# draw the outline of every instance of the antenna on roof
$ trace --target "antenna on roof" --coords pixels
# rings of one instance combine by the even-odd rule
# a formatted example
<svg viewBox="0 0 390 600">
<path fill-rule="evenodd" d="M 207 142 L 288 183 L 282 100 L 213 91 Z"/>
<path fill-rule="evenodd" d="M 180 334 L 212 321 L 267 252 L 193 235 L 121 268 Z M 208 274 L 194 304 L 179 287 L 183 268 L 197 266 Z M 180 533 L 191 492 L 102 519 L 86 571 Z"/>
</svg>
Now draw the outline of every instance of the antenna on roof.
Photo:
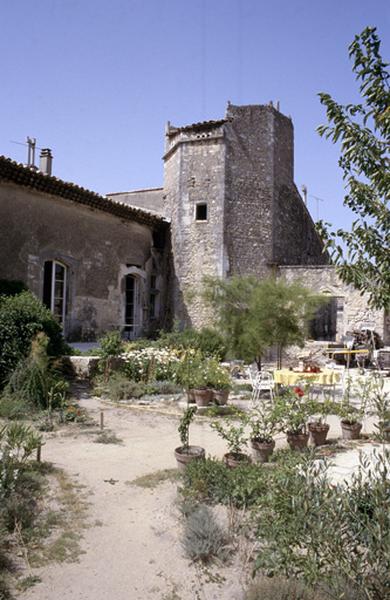
<svg viewBox="0 0 390 600">
<path fill-rule="evenodd" d="M 324 202 L 325 200 L 325 199 L 318 197 L 314 195 L 309 194 L 309 198 L 310 197 L 316 200 L 316 204 L 317 222 L 319 219 L 319 202 Z"/>
<path fill-rule="evenodd" d="M 28 151 L 27 166 L 30 167 L 35 168 L 35 156 L 36 142 L 36 138 L 31 138 L 27 136 L 26 140 L 28 147 Z"/>
<path fill-rule="evenodd" d="M 305 205 L 307 206 L 307 194 L 308 192 L 307 187 L 304 183 L 301 187 L 301 190 L 302 192 Z"/>
</svg>

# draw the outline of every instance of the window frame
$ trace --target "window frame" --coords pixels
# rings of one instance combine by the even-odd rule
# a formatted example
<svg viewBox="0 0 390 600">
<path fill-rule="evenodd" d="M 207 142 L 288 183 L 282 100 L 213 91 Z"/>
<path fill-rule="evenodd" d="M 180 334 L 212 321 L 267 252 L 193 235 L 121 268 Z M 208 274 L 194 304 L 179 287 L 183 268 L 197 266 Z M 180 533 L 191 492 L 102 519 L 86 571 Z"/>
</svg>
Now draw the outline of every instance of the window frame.
<svg viewBox="0 0 390 600">
<path fill-rule="evenodd" d="M 208 203 L 204 201 L 200 202 L 195 203 L 194 211 L 194 218 L 197 223 L 203 223 L 208 221 L 209 215 Z M 205 218 L 198 218 L 198 209 L 202 207 L 203 208 L 204 206 L 205 210 Z"/>
<path fill-rule="evenodd" d="M 43 293 L 42 296 L 45 304 L 57 319 L 62 328 L 63 332 L 65 332 L 65 321 L 67 312 L 68 278 L 68 266 L 64 263 L 56 259 L 49 259 L 44 261 Z M 61 298 L 62 302 L 62 309 L 61 314 L 55 310 L 55 302 L 56 266 L 62 267 L 64 275 L 63 280 L 63 290 Z M 45 292 L 45 272 L 47 263 L 51 263 L 50 297 L 48 301 L 44 298 Z"/>
</svg>

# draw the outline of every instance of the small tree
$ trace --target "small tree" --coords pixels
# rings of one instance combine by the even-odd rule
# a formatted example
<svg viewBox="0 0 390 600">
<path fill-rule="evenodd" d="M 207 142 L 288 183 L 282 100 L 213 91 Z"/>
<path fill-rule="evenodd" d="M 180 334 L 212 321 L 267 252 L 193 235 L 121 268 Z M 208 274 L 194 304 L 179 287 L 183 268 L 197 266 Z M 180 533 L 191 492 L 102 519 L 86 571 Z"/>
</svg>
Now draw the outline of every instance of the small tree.
<svg viewBox="0 0 390 600">
<path fill-rule="evenodd" d="M 369 294 L 371 307 L 388 309 L 390 304 L 390 212 L 388 203 L 390 192 L 389 153 L 390 131 L 390 97 L 388 64 L 383 61 L 380 52 L 380 41 L 374 28 L 367 27 L 361 34 L 357 35 L 349 47 L 349 55 L 353 61 L 353 71 L 359 84 L 362 104 L 339 105 L 328 93 L 319 93 L 321 103 L 325 106 L 329 125 L 319 126 L 318 132 L 335 143 L 341 141 L 341 155 L 339 160 L 347 190 L 344 202 L 357 216 L 350 230 L 325 231 L 329 224 L 320 224 L 320 232 L 338 268 L 338 272 L 342 280 Z M 347 250 L 345 255 L 339 240 L 344 243 Z"/>
<path fill-rule="evenodd" d="M 247 361 L 256 361 L 259 369 L 261 368 L 261 359 L 267 349 L 273 346 L 277 346 L 279 367 L 281 363 L 282 349 L 289 345 L 296 344 L 302 346 L 306 335 L 308 321 L 313 317 L 316 309 L 324 300 L 321 296 L 315 295 L 298 283 L 289 284 L 284 281 L 272 278 L 261 280 L 251 276 L 247 277 L 235 277 L 226 280 L 214 279 L 206 279 L 205 296 L 215 309 L 219 327 L 224 333 L 234 354 Z"/>
</svg>

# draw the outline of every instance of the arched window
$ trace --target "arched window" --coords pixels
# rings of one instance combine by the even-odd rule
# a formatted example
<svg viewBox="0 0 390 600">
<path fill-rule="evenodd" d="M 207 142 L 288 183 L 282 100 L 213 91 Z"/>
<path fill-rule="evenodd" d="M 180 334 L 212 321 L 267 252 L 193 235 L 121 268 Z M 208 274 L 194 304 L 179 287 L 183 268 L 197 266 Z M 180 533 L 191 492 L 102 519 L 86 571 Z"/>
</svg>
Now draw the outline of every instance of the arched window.
<svg viewBox="0 0 390 600">
<path fill-rule="evenodd" d="M 64 328 L 66 309 L 67 285 L 67 267 L 63 264 L 54 260 L 44 262 L 43 302 L 52 312 L 58 320 L 62 327 Z"/>
</svg>

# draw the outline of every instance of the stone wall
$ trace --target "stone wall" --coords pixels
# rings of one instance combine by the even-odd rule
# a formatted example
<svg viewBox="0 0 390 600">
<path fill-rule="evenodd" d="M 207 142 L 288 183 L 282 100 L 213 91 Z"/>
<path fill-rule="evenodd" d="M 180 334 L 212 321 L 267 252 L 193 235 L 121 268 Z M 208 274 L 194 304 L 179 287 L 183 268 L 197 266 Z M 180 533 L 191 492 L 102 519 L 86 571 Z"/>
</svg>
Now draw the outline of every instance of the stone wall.
<svg viewBox="0 0 390 600">
<path fill-rule="evenodd" d="M 276 186 L 274 202 L 274 224 L 273 247 L 273 261 L 280 265 L 325 265 L 329 263 L 329 255 L 323 252 L 323 245 L 315 229 L 313 221 L 302 199 L 294 185 L 288 186 Z"/>
<path fill-rule="evenodd" d="M 229 103 L 225 119 L 218 121 L 210 121 L 177 128 L 168 124 L 166 138 L 164 193 L 165 197 L 165 215 L 171 222 L 174 275 L 173 303 L 175 316 L 181 323 L 198 327 L 210 323 L 212 316 L 199 295 L 203 277 L 207 275 L 223 277 L 235 275 L 254 275 L 262 277 L 272 274 L 278 264 L 327 264 L 328 258 L 322 251 L 322 244 L 315 231 L 313 222 L 293 182 L 293 128 L 291 120 L 269 105 L 234 106 Z M 208 220 L 201 222 L 195 220 L 195 207 L 198 202 L 206 202 L 208 207 Z"/>
<path fill-rule="evenodd" d="M 46 260 L 57 260 L 66 265 L 68 270 L 68 290 L 65 332 L 69 339 L 93 339 L 97 334 L 124 325 L 125 303 L 125 275 L 132 272 L 140 277 L 140 311 L 144 326 L 148 326 L 148 273 L 152 268 L 153 233 L 149 226 L 140 224 L 45 193 L 41 193 L 13 184 L 2 183 L 0 187 L 1 258 L 0 265 L 0 278 L 24 281 L 32 292 L 42 299 L 43 291 L 43 267 Z"/>
<path fill-rule="evenodd" d="M 273 169 L 274 140 L 273 125 L 274 112 L 265 106 L 238 106 L 228 105 L 227 116 L 228 121 L 224 126 L 226 150 L 225 185 L 225 224 L 224 233 L 228 259 L 228 275 L 238 275 L 251 274 L 262 276 L 268 273 L 269 266 L 272 261 L 272 226 L 274 174 Z"/>
<path fill-rule="evenodd" d="M 390 344 L 390 335 L 389 324 L 383 311 L 370 309 L 368 306 L 368 297 L 349 285 L 344 284 L 337 275 L 334 267 L 330 266 L 296 266 L 294 267 L 280 267 L 280 274 L 289 282 L 299 281 L 305 286 L 317 293 L 324 293 L 339 299 L 337 315 L 337 332 L 336 339 L 338 340 L 349 331 L 355 329 L 359 329 L 363 326 L 367 326 L 377 331 L 382 338 L 385 344 Z"/>
<path fill-rule="evenodd" d="M 206 305 L 201 297 L 203 276 L 222 276 L 224 272 L 224 255 L 223 236 L 224 210 L 224 147 L 220 128 L 216 128 L 211 134 L 203 137 L 180 131 L 176 136 L 171 136 L 165 160 L 165 176 L 164 189 L 166 197 L 165 214 L 171 221 L 171 231 L 174 273 L 173 294 L 174 316 L 183 325 L 199 327 L 211 320 L 210 308 Z M 207 203 L 207 220 L 196 220 L 196 207 L 198 203 Z"/>
</svg>

